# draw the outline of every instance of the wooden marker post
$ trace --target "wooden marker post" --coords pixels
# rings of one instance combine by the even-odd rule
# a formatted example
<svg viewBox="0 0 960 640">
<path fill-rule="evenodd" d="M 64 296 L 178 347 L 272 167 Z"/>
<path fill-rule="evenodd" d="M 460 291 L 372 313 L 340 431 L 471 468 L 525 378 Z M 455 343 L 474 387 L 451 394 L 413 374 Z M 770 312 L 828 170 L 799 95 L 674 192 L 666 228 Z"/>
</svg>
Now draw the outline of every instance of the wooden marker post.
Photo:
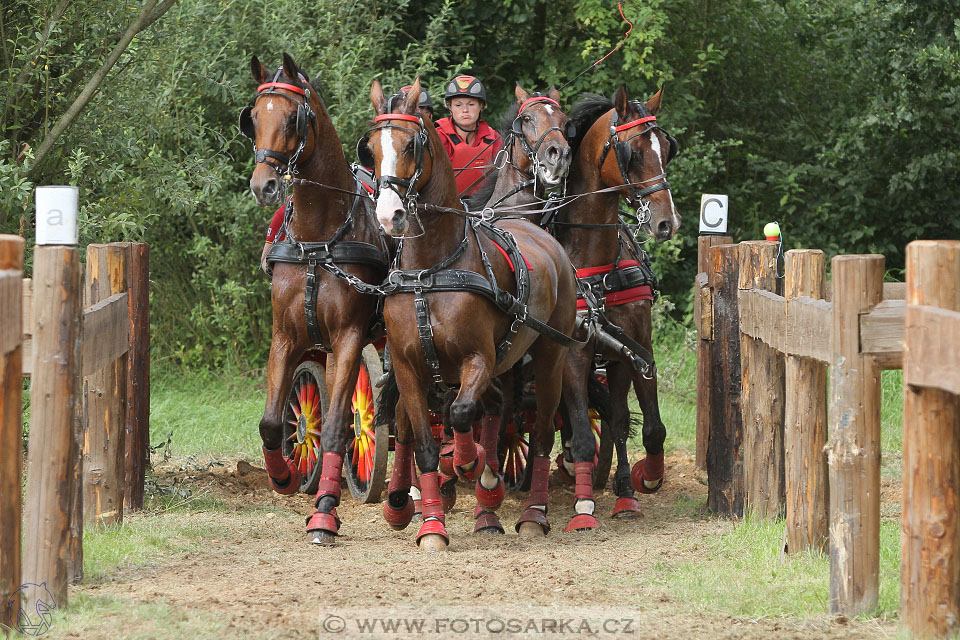
<svg viewBox="0 0 960 640">
<path fill-rule="evenodd" d="M 31 413 L 24 526 L 25 550 L 23 564 L 23 582 L 45 586 L 45 590 L 32 588 L 25 591 L 21 606 L 27 611 L 35 611 L 37 601 L 46 597 L 47 590 L 58 608 L 67 605 L 67 566 L 70 553 L 70 513 L 71 497 L 76 488 L 72 482 L 72 469 L 78 444 L 73 433 L 77 393 L 80 310 L 79 258 L 76 243 L 77 192 L 74 187 L 42 187 L 37 189 L 37 244 L 34 255 L 34 300 L 33 364 L 31 382 Z"/>
<path fill-rule="evenodd" d="M 787 549 L 791 554 L 805 549 L 824 550 L 828 534 L 827 485 L 826 457 L 823 450 L 827 440 L 827 372 L 826 365 L 812 359 L 788 355 L 785 360 L 785 376 L 786 388 L 784 428 Z M 800 297 L 823 299 L 825 292 L 825 255 L 820 250 L 792 250 L 785 253 L 785 297 L 787 301 Z"/>
<path fill-rule="evenodd" d="M 742 516 L 744 499 L 741 411 L 740 338 L 738 307 L 738 268 L 737 245 L 727 244 L 710 247 L 711 277 L 710 285 L 713 292 L 713 340 L 710 351 L 712 385 L 709 390 L 710 432 L 707 452 L 708 506 L 717 515 Z"/>
<path fill-rule="evenodd" d="M 23 442 L 22 433 L 22 272 L 24 254 L 24 239 L 18 236 L 0 235 L 0 636 L 5 625 L 16 624 L 7 618 L 8 609 L 15 614 L 20 608 L 18 591 L 21 584 L 21 477 Z"/>
<path fill-rule="evenodd" d="M 957 354 L 960 350 L 960 270 L 960 241 L 916 241 L 908 244 L 906 253 L 907 293 L 904 343 L 903 500 L 901 551 L 901 618 L 910 635 L 918 638 L 955 637 L 960 629 L 960 466 L 960 379 Z"/>
<path fill-rule="evenodd" d="M 138 510 L 143 508 L 145 472 L 149 462 L 150 349 L 149 310 L 149 246 L 145 243 L 131 243 L 130 258 L 127 265 L 127 286 L 129 297 L 129 337 L 125 449 L 125 483 L 124 506 L 128 509 Z"/>
<path fill-rule="evenodd" d="M 784 357 L 759 339 L 741 333 L 740 342 L 742 386 L 741 396 L 745 501 L 747 510 L 762 518 L 774 518 L 782 512 L 784 503 L 783 430 L 784 402 Z M 776 293 L 778 243 L 769 241 L 750 241 L 739 244 L 739 290 L 757 289 Z M 782 312 L 780 318 L 771 318 L 763 324 L 771 324 L 782 319 Z"/>
<path fill-rule="evenodd" d="M 710 352 L 713 339 L 713 292 L 709 285 L 711 268 L 709 249 L 713 246 L 732 243 L 732 237 L 720 235 L 701 235 L 698 239 L 698 271 L 694 301 L 694 318 L 698 330 L 697 353 L 697 389 L 703 391 L 697 394 L 696 421 L 696 466 L 701 469 L 706 469 L 707 453 L 710 428 L 710 418 L 709 395 L 706 391 L 712 386 Z"/>
<path fill-rule="evenodd" d="M 86 397 L 86 423 L 84 431 L 83 480 L 83 509 L 85 522 L 108 525 L 122 522 L 125 479 L 124 438 L 126 429 L 127 357 L 125 353 L 96 371 L 88 372 L 84 382 Z M 87 247 L 85 303 L 88 312 L 97 307 L 109 304 L 115 294 L 126 294 L 127 261 L 130 248 L 128 243 L 92 244 Z M 84 353 L 113 352 L 117 330 L 108 330 L 84 336 Z M 124 300 L 123 310 L 125 330 L 128 306 Z M 127 345 L 127 336 L 123 336 L 125 349 Z"/>
<path fill-rule="evenodd" d="M 832 303 L 829 419 L 830 439 L 827 448 L 830 489 L 830 612 L 834 614 L 855 615 L 873 610 L 877 606 L 879 585 L 880 457 L 880 369 L 872 357 L 860 354 L 860 317 L 881 301 L 885 258 L 880 255 L 843 255 L 832 259 Z"/>
</svg>

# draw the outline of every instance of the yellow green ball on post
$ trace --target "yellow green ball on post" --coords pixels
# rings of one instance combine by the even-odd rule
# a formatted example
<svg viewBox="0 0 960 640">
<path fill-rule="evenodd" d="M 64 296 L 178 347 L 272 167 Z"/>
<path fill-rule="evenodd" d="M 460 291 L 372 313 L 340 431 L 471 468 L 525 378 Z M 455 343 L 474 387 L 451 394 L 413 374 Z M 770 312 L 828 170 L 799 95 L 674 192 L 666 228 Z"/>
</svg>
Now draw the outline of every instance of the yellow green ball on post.
<svg viewBox="0 0 960 640">
<path fill-rule="evenodd" d="M 764 226 L 763 231 L 766 240 L 775 241 L 780 240 L 780 228 L 777 222 L 769 222 Z"/>
</svg>

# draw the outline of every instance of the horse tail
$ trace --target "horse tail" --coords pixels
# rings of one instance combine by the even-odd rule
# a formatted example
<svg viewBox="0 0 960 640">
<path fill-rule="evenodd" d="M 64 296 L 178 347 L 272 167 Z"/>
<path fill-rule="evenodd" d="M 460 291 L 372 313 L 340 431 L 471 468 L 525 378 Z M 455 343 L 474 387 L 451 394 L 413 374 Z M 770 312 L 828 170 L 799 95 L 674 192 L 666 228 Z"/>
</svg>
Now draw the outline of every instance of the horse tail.
<svg viewBox="0 0 960 640">
<path fill-rule="evenodd" d="M 374 421 L 376 426 L 385 425 L 393 425 L 396 421 L 396 406 L 399 399 L 399 391 L 396 380 L 395 372 L 391 369 L 388 373 L 384 382 L 381 388 L 381 392 L 376 404 Z"/>
</svg>

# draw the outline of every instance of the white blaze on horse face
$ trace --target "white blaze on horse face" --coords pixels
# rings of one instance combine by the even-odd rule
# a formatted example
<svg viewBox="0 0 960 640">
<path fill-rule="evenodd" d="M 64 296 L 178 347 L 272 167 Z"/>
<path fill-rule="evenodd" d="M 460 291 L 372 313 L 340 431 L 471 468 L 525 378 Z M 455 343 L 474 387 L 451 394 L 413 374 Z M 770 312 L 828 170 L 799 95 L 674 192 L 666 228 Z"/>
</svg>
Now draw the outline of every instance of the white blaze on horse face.
<svg viewBox="0 0 960 640">
<path fill-rule="evenodd" d="M 266 108 L 268 112 L 272 112 L 274 108 L 272 100 L 271 99 L 268 103 Z"/>
<path fill-rule="evenodd" d="M 553 115 L 553 112 L 551 106 L 548 104 L 544 104 L 545 109 L 548 115 Z"/>
<path fill-rule="evenodd" d="M 650 134 L 651 146 L 657 157 L 661 175 L 664 171 L 664 168 L 659 139 L 655 131 Z"/>
<path fill-rule="evenodd" d="M 657 156 L 661 175 L 665 175 L 665 169 L 658 134 L 657 136 L 655 131 L 651 133 L 651 146 Z M 670 213 L 671 219 L 674 229 L 680 228 L 680 219 L 675 206 L 672 196 L 672 192 L 668 189 L 666 191 L 670 204 Z"/>
<path fill-rule="evenodd" d="M 389 188 L 383 188 L 379 192 L 376 204 L 376 212 L 378 221 L 387 233 L 392 233 L 394 225 L 394 218 L 398 209 L 404 209 L 403 202 L 394 190 Z M 380 165 L 380 176 L 396 176 L 398 158 L 392 138 L 392 130 L 383 128 L 380 133 L 380 144 L 382 152 L 382 159 Z"/>
</svg>

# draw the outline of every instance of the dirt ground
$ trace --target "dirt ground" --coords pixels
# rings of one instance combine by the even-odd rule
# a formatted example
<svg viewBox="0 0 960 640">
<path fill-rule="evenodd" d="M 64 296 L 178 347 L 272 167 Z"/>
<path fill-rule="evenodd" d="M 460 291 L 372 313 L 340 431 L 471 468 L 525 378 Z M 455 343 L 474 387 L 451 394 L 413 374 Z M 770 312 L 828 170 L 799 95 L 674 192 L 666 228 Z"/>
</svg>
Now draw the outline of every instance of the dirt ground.
<svg viewBox="0 0 960 640">
<path fill-rule="evenodd" d="M 689 456 L 667 457 L 667 481 L 658 495 L 640 496 L 644 516 L 634 521 L 610 520 L 614 499 L 607 491 L 597 499 L 601 529 L 581 535 L 560 532 L 573 513 L 572 487 L 552 481 L 550 520 L 554 530 L 546 539 L 521 539 L 512 531 L 522 503 L 520 494 L 510 494 L 499 512 L 508 534 L 496 537 L 472 535 L 473 497 L 461 480 L 458 503 L 446 518 L 452 544 L 444 554 L 422 554 L 415 545 L 416 523 L 399 533 L 388 529 L 381 516 L 381 504 L 360 505 L 344 487 L 344 499 L 338 511 L 343 523 L 338 546 L 327 548 L 307 545 L 303 520 L 312 508 L 308 496 L 279 497 L 268 489 L 264 472 L 243 463 L 193 473 L 159 468 L 157 481 L 174 481 L 239 508 L 263 507 L 253 523 L 235 527 L 229 512 L 213 511 L 191 514 L 190 518 L 209 519 L 222 525 L 222 535 L 204 541 L 204 552 L 182 554 L 150 563 L 148 568 L 122 569 L 97 584 L 71 588 L 71 600 L 79 594 L 128 602 L 130 609 L 163 602 L 174 614 L 167 628 L 123 633 L 129 617 L 122 611 L 104 613 L 102 623 L 65 636 L 73 638 L 162 637 L 209 637 L 195 629 L 206 628 L 214 638 L 405 638 L 425 635 L 438 638 L 519 637 L 747 638 L 874 638 L 895 636 L 895 623 L 850 621 L 823 616 L 803 621 L 784 619 L 750 619 L 703 613 L 676 600 L 658 578 L 657 563 L 696 560 L 705 547 L 693 543 L 700 537 L 732 530 L 733 522 L 676 509 L 679 496 L 702 499 L 707 491 Z M 897 488 L 886 482 L 885 499 L 898 499 Z"/>
</svg>

